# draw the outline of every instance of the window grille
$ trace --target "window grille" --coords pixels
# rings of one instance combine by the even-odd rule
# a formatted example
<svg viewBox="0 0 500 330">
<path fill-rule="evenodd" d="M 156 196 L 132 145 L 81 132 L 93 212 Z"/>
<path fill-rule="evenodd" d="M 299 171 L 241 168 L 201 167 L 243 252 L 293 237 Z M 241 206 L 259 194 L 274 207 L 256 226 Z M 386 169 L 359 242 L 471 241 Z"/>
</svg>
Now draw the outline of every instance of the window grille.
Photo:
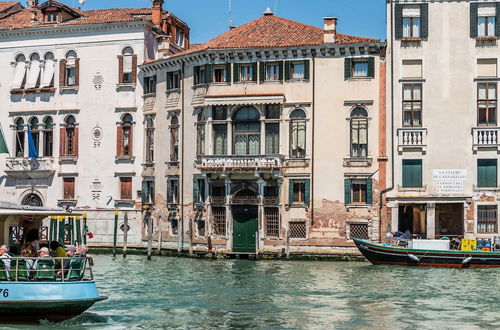
<svg viewBox="0 0 500 330">
<path fill-rule="evenodd" d="M 498 233 L 498 227 L 497 206 L 495 205 L 478 205 L 477 226 L 477 233 Z"/>
<path fill-rule="evenodd" d="M 270 238 L 279 238 L 280 226 L 280 222 L 279 209 L 277 208 L 266 208 L 264 209 L 265 219 L 265 224 L 266 236 Z"/>
<path fill-rule="evenodd" d="M 356 238 L 363 239 L 369 239 L 368 230 L 368 224 L 350 224 L 349 227 L 350 231 L 349 236 L 350 239 Z"/>
<path fill-rule="evenodd" d="M 307 231 L 306 230 L 306 222 L 304 221 L 295 221 L 289 223 L 289 237 L 292 238 L 306 238 Z"/>
<path fill-rule="evenodd" d="M 221 207 L 216 207 L 218 208 L 213 208 L 212 213 L 213 213 L 212 218 L 213 216 L 213 226 L 214 234 L 218 236 L 225 236 L 226 234 L 226 209 Z"/>
</svg>

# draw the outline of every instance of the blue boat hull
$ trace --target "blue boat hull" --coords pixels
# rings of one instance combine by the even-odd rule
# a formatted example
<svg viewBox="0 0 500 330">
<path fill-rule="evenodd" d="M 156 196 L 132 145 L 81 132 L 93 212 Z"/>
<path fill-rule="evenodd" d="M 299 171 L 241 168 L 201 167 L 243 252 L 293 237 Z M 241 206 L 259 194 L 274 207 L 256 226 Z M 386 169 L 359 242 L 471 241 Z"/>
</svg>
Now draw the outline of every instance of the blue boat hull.
<svg viewBox="0 0 500 330">
<path fill-rule="evenodd" d="M 99 296 L 96 285 L 94 281 L 83 281 L 81 282 L 0 282 L 0 321 L 5 322 L 26 323 L 35 322 L 41 320 L 47 320 L 55 322 L 66 320 L 81 314 L 97 302 L 107 298 Z"/>
</svg>

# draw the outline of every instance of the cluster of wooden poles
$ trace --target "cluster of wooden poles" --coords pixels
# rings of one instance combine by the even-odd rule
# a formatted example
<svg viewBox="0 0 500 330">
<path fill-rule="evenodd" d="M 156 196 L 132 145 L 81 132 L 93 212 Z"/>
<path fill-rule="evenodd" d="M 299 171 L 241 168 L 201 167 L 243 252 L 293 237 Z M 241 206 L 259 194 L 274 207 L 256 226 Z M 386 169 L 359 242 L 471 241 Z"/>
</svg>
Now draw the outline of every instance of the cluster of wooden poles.
<svg viewBox="0 0 500 330">
<path fill-rule="evenodd" d="M 83 214 L 83 217 L 78 216 L 74 217 L 70 216 L 51 216 L 50 221 L 48 237 L 49 241 L 58 241 L 61 245 L 65 245 L 66 241 L 69 241 L 70 244 L 78 243 L 79 245 L 87 243 L 87 214 Z"/>
</svg>

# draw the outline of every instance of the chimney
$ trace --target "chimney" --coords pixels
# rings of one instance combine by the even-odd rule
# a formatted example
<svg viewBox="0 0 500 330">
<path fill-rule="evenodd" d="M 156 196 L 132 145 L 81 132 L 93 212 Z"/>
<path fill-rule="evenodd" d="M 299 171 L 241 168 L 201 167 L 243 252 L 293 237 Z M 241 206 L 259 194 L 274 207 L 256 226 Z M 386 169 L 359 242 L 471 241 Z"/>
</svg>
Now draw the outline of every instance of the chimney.
<svg viewBox="0 0 500 330">
<path fill-rule="evenodd" d="M 161 28 L 162 18 L 163 5 L 164 1 L 162 0 L 153 0 L 152 3 L 152 22 L 155 27 L 160 28 Z"/>
<path fill-rule="evenodd" d="M 263 14 L 265 15 L 263 16 L 274 16 L 274 14 L 269 7 L 268 7 Z"/>
<path fill-rule="evenodd" d="M 325 17 L 324 20 L 324 43 L 335 43 L 336 41 L 337 29 L 337 25 L 338 19 L 334 17 Z"/>
<path fill-rule="evenodd" d="M 27 4 L 29 8 L 33 8 L 38 6 L 38 0 L 28 0 L 27 3 Z"/>
</svg>

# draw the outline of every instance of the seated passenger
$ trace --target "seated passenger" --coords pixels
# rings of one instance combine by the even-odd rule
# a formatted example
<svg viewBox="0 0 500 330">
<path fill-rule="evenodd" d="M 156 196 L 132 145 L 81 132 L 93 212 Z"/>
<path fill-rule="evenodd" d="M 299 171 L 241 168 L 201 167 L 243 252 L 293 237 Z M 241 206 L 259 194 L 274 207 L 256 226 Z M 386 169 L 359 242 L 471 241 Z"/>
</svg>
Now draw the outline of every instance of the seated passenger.
<svg viewBox="0 0 500 330">
<path fill-rule="evenodd" d="M 53 253 L 53 256 L 57 258 L 64 258 L 68 257 L 66 252 L 61 244 L 60 244 L 56 241 L 52 241 L 49 246 Z"/>
<path fill-rule="evenodd" d="M 74 256 L 86 257 L 91 266 L 94 266 L 93 258 L 91 256 L 87 255 L 88 251 L 88 247 L 82 244 L 77 247 L 77 254 Z"/>
<path fill-rule="evenodd" d="M 10 270 L 11 262 L 11 256 L 8 254 L 9 250 L 8 246 L 5 245 L 1 245 L 0 248 L 0 258 L 3 263 L 4 263 L 6 270 Z"/>
<path fill-rule="evenodd" d="M 77 250 L 75 246 L 71 245 L 67 247 L 66 246 L 65 250 L 68 258 L 74 258 Z M 70 261 L 70 259 L 65 259 L 64 262 L 64 267 L 65 269 L 69 267 Z"/>
<path fill-rule="evenodd" d="M 32 245 L 28 242 L 22 247 L 21 252 L 21 256 L 26 259 L 24 259 L 26 263 L 28 270 L 32 270 L 34 266 L 35 260 L 31 258 L 36 258 L 36 254 L 34 249 Z"/>
<path fill-rule="evenodd" d="M 26 236 L 26 243 L 28 243 L 32 245 L 35 250 L 36 251 L 40 250 L 39 239 L 39 230 L 35 228 L 29 230 Z"/>
<path fill-rule="evenodd" d="M 38 252 L 38 258 L 40 259 L 51 258 L 50 254 L 49 253 L 49 249 L 46 247 L 42 247 Z M 37 269 L 38 264 L 38 260 L 36 260 L 34 265 L 33 268 L 33 269 Z"/>
</svg>

